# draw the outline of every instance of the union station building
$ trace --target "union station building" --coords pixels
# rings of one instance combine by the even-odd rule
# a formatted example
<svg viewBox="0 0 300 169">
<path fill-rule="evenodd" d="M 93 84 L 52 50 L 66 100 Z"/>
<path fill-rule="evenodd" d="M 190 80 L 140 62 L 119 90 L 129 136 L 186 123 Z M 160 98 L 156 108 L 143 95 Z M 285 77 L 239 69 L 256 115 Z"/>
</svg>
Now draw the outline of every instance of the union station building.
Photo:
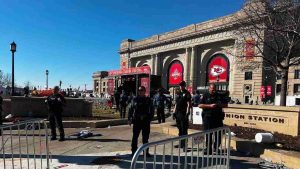
<svg viewBox="0 0 300 169">
<path fill-rule="evenodd" d="M 150 76 L 159 76 L 161 81 L 161 86 L 172 93 L 174 88 L 178 85 L 181 80 L 186 80 L 188 90 L 200 90 L 207 89 L 210 83 L 216 83 L 219 90 L 228 90 L 233 100 L 237 99 L 243 103 L 249 103 L 251 100 L 261 102 L 263 98 L 275 103 L 280 91 L 280 78 L 269 68 L 265 65 L 261 58 L 254 58 L 255 63 L 241 68 L 240 64 L 236 64 L 235 54 L 237 50 L 237 43 L 240 39 L 235 33 L 234 19 L 240 14 L 240 11 L 230 15 L 200 23 L 192 24 L 177 30 L 156 35 L 143 39 L 137 40 L 127 39 L 121 42 L 119 51 L 120 57 L 120 70 L 124 70 L 132 68 L 144 67 L 148 67 Z M 288 88 L 288 94 L 292 105 L 300 102 L 297 98 L 300 91 L 300 67 L 296 67 L 290 68 Z M 255 47 L 249 43 L 245 42 L 244 48 L 250 52 L 255 52 Z M 95 84 L 101 79 L 94 73 L 94 92 L 96 88 Z M 107 79 L 111 78 L 108 73 Z"/>
</svg>

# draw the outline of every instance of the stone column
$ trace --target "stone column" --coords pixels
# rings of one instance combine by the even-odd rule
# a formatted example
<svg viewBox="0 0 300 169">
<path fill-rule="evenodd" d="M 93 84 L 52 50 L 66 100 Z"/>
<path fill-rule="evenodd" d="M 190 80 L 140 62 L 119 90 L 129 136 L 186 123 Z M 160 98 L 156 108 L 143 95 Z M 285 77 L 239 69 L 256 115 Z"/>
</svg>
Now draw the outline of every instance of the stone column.
<svg viewBox="0 0 300 169">
<path fill-rule="evenodd" d="M 188 87 L 190 84 L 190 77 L 189 79 L 190 72 L 189 74 L 190 68 L 190 49 L 188 48 L 186 48 L 185 56 L 184 69 L 184 81 L 186 81 Z"/>
<path fill-rule="evenodd" d="M 96 94 L 97 90 L 96 85 L 96 80 L 94 78 L 93 83 L 93 90 Z"/>
<path fill-rule="evenodd" d="M 102 91 L 102 80 L 101 76 L 98 80 L 98 93 L 99 95 Z"/>
<path fill-rule="evenodd" d="M 194 86 L 193 87 L 194 90 L 196 86 L 195 87 L 196 83 L 196 68 L 195 70 L 196 66 L 195 64 L 196 56 L 196 46 L 195 46 L 191 48 L 191 56 L 190 61 L 191 59 L 190 66 L 190 85 Z"/>
<path fill-rule="evenodd" d="M 157 65 L 156 58 L 155 59 L 156 55 L 153 54 L 152 56 L 151 54 L 151 74 L 154 75 L 156 70 L 156 63 Z"/>
<path fill-rule="evenodd" d="M 155 60 L 155 69 L 154 74 L 157 75 L 158 75 L 159 71 L 160 71 L 159 68 L 160 62 L 159 64 L 159 59 L 158 54 L 155 54 L 155 58 L 154 56 Z"/>
<path fill-rule="evenodd" d="M 127 62 L 128 66 L 127 68 L 128 68 L 132 67 L 131 63 L 132 64 L 130 57 L 129 59 L 128 57 L 128 64 Z"/>
</svg>

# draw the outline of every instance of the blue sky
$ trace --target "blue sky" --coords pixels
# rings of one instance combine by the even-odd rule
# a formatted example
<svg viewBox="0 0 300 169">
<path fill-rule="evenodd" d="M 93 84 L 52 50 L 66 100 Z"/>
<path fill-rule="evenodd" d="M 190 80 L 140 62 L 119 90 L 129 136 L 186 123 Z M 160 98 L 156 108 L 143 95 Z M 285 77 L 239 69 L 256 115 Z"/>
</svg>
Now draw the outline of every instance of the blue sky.
<svg viewBox="0 0 300 169">
<path fill-rule="evenodd" d="M 49 86 L 57 85 L 61 79 L 63 81 L 62 87 L 65 88 L 70 85 L 77 88 L 80 85 L 82 90 L 85 83 L 88 89 L 92 89 L 92 73 L 99 70 L 104 70 L 119 69 L 119 58 L 118 51 L 121 40 L 129 38 L 134 39 L 145 38 L 152 35 L 161 33 L 222 16 L 233 13 L 241 8 L 244 0 L 146 0 L 31 0 L 0 0 L 0 69 L 7 73 L 11 73 L 11 54 L 9 50 L 9 44 L 14 40 L 17 44 L 17 51 L 15 54 L 15 80 L 17 84 L 23 86 L 25 81 L 29 81 L 35 86 L 45 86 L 45 70 L 49 69 Z"/>
</svg>

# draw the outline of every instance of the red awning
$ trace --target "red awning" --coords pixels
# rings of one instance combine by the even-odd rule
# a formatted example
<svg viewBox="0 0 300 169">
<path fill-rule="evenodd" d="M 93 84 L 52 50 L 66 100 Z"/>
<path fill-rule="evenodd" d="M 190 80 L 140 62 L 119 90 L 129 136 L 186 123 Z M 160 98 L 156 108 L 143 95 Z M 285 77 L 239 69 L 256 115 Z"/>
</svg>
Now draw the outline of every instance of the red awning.
<svg viewBox="0 0 300 169">
<path fill-rule="evenodd" d="M 135 67 L 123 69 L 117 70 L 113 70 L 108 72 L 108 76 L 118 76 L 129 75 L 144 74 L 150 74 L 151 72 L 151 68 L 148 66 L 144 66 L 140 67 Z"/>
</svg>

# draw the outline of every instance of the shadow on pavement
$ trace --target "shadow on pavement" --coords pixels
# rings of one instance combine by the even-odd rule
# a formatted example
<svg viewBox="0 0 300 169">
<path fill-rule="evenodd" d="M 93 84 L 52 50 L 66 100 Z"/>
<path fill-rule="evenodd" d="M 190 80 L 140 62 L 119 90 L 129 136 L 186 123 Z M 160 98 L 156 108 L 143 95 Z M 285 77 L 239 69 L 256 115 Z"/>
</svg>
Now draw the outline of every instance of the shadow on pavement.
<svg viewBox="0 0 300 169">
<path fill-rule="evenodd" d="M 161 154 L 154 156 L 146 158 L 146 169 L 152 169 L 155 161 L 155 168 L 160 169 L 164 168 L 167 169 L 180 168 L 184 168 L 186 163 L 186 169 L 211 167 L 213 166 L 216 168 L 227 168 L 223 165 L 226 163 L 226 157 L 218 155 L 210 156 L 202 156 L 201 152 L 199 158 L 195 155 L 192 159 L 189 155 L 186 159 L 183 155 L 178 158 L 178 156 L 165 155 L 165 156 L 161 155 Z M 130 168 L 132 158 L 130 154 L 126 154 L 124 155 L 95 156 L 87 155 L 88 156 L 80 155 L 76 156 L 58 155 L 52 155 L 52 160 L 57 162 L 61 164 L 72 164 L 80 166 L 83 165 L 98 166 L 113 165 L 122 168 L 126 169 Z M 242 157 L 241 159 L 237 159 L 231 158 L 230 163 L 230 169 L 247 169 L 249 168 L 254 169 L 259 169 L 258 164 L 249 162 L 249 160 L 247 160 L 247 156 L 243 156 L 242 154 L 234 151 L 231 153 L 233 157 L 235 156 Z M 137 161 L 136 168 L 144 168 L 143 159 L 144 161 L 144 156 L 140 155 Z M 28 156 L 23 154 L 21 157 L 24 158 L 29 158 L 33 159 L 34 158 L 33 154 Z M 12 154 L 6 154 L 4 158 L 12 158 Z M 13 154 L 14 158 L 19 158 L 20 156 L 19 154 Z M 36 156 L 35 158 L 40 159 L 40 156 Z M 165 165 L 163 168 L 163 161 L 165 161 Z M 1 159 L 4 155 L 0 155 Z M 45 156 L 42 157 L 44 160 Z"/>
<path fill-rule="evenodd" d="M 182 155 L 179 159 L 178 156 L 162 155 L 156 155 L 156 157 L 154 156 L 146 158 L 146 169 L 152 169 L 155 161 L 155 169 L 163 169 L 161 168 L 169 169 L 178 168 L 178 163 L 180 168 L 184 168 L 185 161 L 187 161 L 187 169 L 196 168 L 198 163 L 198 168 L 212 167 L 212 166 L 221 168 L 225 167 L 226 159 L 221 157 L 217 159 L 215 155 L 212 159 L 212 156 L 196 157 L 191 158 L 190 156 L 186 158 Z M 80 165 L 105 165 L 112 164 L 121 168 L 127 169 L 130 168 L 132 158 L 129 153 L 125 155 L 109 156 L 53 156 L 52 159 L 58 159 L 60 163 L 70 163 Z M 246 168 L 257 169 L 260 167 L 256 164 L 250 163 L 246 160 L 231 159 L 230 162 L 231 169 L 237 169 Z M 144 161 L 144 156 L 140 155 L 137 162 L 136 168 L 144 168 L 143 159 Z M 165 159 L 165 165 L 163 168 L 163 159 Z M 171 161 L 173 161 L 172 163 L 171 165 Z"/>
</svg>

